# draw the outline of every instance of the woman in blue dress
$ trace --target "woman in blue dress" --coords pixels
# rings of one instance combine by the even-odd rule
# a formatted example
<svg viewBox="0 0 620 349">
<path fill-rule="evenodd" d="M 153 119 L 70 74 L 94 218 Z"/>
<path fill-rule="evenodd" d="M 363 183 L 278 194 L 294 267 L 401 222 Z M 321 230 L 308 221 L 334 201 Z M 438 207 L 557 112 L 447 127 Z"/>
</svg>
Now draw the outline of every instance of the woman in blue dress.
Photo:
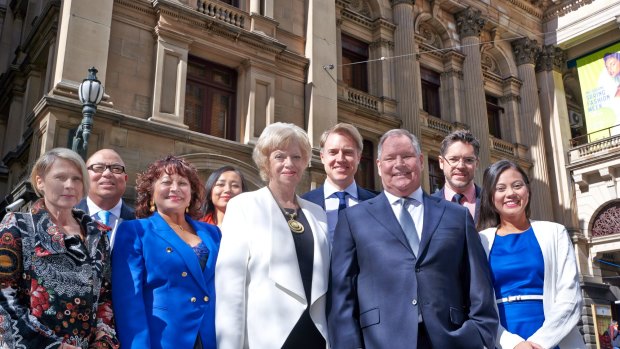
<svg viewBox="0 0 620 349">
<path fill-rule="evenodd" d="M 530 220 L 530 184 L 526 173 L 516 164 L 507 160 L 502 160 L 492 165 L 484 172 L 483 189 L 478 227 L 481 232 L 481 240 L 489 258 L 500 324 L 495 347 L 502 349 L 586 348 L 583 339 L 577 328 L 583 303 L 580 290 L 576 262 L 571 241 L 564 226 L 551 222 Z"/>
</svg>

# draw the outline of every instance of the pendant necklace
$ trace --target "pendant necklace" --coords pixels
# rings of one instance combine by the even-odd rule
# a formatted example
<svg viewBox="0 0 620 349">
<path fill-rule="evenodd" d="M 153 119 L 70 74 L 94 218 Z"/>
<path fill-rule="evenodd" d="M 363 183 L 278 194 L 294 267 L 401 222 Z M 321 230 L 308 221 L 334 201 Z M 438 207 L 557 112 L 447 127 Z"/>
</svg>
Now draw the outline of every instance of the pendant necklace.
<svg viewBox="0 0 620 349">
<path fill-rule="evenodd" d="M 294 211 L 289 213 L 286 209 L 282 208 L 273 194 L 273 193 L 269 187 L 267 187 L 269 191 L 274 199 L 276 203 L 285 216 L 286 216 L 288 225 L 290 229 L 293 233 L 300 234 L 304 233 L 304 228 L 303 224 L 296 220 L 297 216 L 296 208 L 292 210 Z"/>
</svg>

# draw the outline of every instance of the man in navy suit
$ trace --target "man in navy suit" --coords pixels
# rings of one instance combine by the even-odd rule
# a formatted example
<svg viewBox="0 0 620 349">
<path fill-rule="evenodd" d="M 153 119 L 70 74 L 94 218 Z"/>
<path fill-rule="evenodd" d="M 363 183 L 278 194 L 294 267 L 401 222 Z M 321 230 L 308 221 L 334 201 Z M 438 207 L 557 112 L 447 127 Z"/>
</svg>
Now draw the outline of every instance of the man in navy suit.
<svg viewBox="0 0 620 349">
<path fill-rule="evenodd" d="M 327 176 L 324 185 L 303 195 L 302 198 L 317 204 L 323 208 L 326 212 L 328 223 L 328 234 L 330 244 L 333 240 L 333 236 L 339 212 L 343 209 L 376 196 L 376 193 L 357 186 L 354 177 L 360 161 L 363 148 L 363 139 L 355 126 L 345 123 L 339 123 L 323 133 L 320 142 L 320 156 Z"/>
<path fill-rule="evenodd" d="M 118 153 L 111 149 L 101 149 L 93 154 L 86 162 L 89 175 L 90 187 L 87 198 L 81 200 L 75 207 L 84 211 L 97 220 L 113 228 L 111 232 L 110 240 L 110 244 L 113 245 L 116 229 L 119 223 L 123 220 L 130 220 L 135 219 L 134 209 L 123 202 L 122 197 L 125 193 L 128 176 L 125 170 L 125 166 L 123 161 Z"/>
<path fill-rule="evenodd" d="M 439 160 L 439 164 L 444 173 L 445 179 L 445 184 L 443 188 L 432 195 L 454 202 L 467 207 L 474 220 L 477 224 L 479 213 L 481 188 L 474 183 L 474 176 L 479 163 L 478 159 L 480 144 L 477 138 L 468 130 L 455 130 L 444 138 L 441 144 Z"/>
<path fill-rule="evenodd" d="M 368 349 L 383 348 L 403 349 L 450 348 L 470 349 L 494 348 L 498 322 L 493 288 L 486 256 L 471 216 L 466 208 L 426 194 L 421 188 L 423 160 L 418 140 L 406 130 L 399 129 L 386 132 L 379 141 L 377 165 L 381 176 L 384 191 L 374 198 L 361 203 L 342 212 L 334 236 L 331 269 L 331 306 L 328 321 L 331 349 L 364 348 Z"/>
</svg>

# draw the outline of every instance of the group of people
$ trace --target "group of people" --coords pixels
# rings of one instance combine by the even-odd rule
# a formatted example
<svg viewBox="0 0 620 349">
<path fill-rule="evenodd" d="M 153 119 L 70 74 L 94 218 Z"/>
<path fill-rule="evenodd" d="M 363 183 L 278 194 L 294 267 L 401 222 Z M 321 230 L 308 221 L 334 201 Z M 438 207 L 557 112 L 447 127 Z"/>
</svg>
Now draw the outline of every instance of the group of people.
<svg viewBox="0 0 620 349">
<path fill-rule="evenodd" d="M 85 162 L 72 150 L 57 148 L 47 152 L 34 164 L 30 181 L 40 198 L 28 212 L 8 213 L 0 225 L 0 347 L 17 348 L 268 348 L 529 348 L 586 348 L 577 327 L 581 312 L 582 301 L 572 244 L 565 228 L 557 223 L 530 220 L 530 185 L 527 173 L 512 161 L 502 160 L 485 169 L 481 188 L 473 183 L 478 164 L 479 142 L 469 131 L 457 130 L 443 139 L 438 160 L 446 180 L 445 187 L 429 196 L 421 187 L 424 158 L 417 138 L 404 129 L 389 130 L 379 140 L 376 163 L 384 191 L 378 193 L 358 186 L 355 179 L 363 148 L 362 136 L 354 126 L 342 122 L 327 130 L 320 139 L 320 157 L 327 175 L 323 186 L 299 196 L 298 189 L 313 152 L 306 132 L 296 125 L 277 122 L 266 127 L 256 143 L 252 156 L 267 186 L 248 192 L 242 173 L 229 165 L 213 172 L 203 187 L 196 168 L 181 157 L 168 156 L 156 161 L 137 176 L 135 211 L 122 201 L 128 178 L 123 161 L 115 151 L 103 148 Z"/>
</svg>

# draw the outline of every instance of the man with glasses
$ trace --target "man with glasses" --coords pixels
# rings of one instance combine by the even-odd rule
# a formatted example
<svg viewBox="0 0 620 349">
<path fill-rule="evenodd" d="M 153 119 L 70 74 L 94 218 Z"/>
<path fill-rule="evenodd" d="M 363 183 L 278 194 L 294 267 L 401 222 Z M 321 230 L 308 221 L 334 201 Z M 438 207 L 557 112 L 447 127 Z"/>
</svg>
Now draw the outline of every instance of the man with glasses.
<svg viewBox="0 0 620 349">
<path fill-rule="evenodd" d="M 474 184 L 474 176 L 479 162 L 478 158 L 480 145 L 478 139 L 468 130 L 455 130 L 444 138 L 441 145 L 439 160 L 439 164 L 444 173 L 445 179 L 445 184 L 443 188 L 432 195 L 438 197 L 460 204 L 467 208 L 477 224 L 479 213 L 480 198 L 481 188 Z"/>
<path fill-rule="evenodd" d="M 92 155 L 86 162 L 90 181 L 90 189 L 87 198 L 84 199 L 75 207 L 83 210 L 96 220 L 113 228 L 109 236 L 111 247 L 113 244 L 116 228 L 122 220 L 130 220 L 135 219 L 134 209 L 124 203 L 122 197 L 125 191 L 128 178 L 123 161 L 118 153 L 111 149 L 101 149 Z"/>
</svg>

